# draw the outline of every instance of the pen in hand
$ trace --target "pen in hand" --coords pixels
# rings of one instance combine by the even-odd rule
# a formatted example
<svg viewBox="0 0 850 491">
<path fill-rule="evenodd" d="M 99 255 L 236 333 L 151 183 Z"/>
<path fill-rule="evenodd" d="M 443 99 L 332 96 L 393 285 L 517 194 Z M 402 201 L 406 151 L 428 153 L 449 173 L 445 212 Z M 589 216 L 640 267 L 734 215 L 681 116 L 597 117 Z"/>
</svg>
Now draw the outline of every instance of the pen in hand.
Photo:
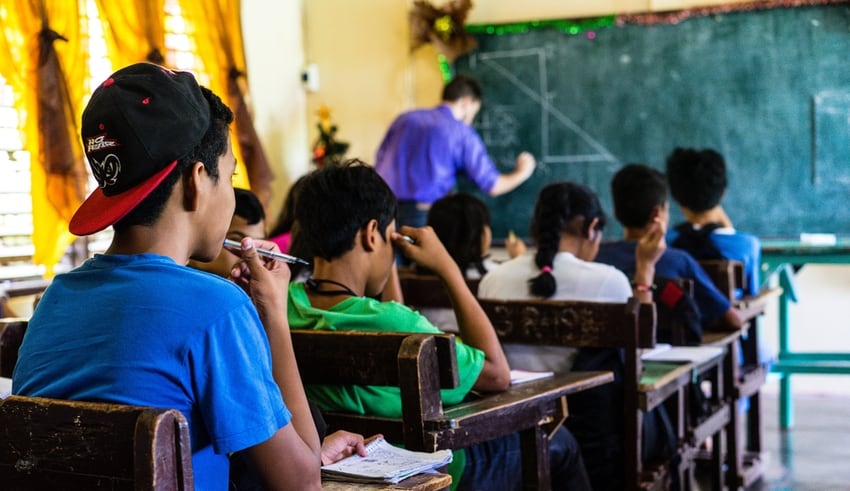
<svg viewBox="0 0 850 491">
<path fill-rule="evenodd" d="M 265 249 L 257 248 L 256 250 L 259 255 L 264 256 L 283 261 L 288 263 L 308 265 L 310 264 L 309 262 L 300 258 L 286 254 Z M 229 239 L 225 239 L 223 243 L 224 246 L 241 250 L 241 243 L 237 241 Z"/>
</svg>

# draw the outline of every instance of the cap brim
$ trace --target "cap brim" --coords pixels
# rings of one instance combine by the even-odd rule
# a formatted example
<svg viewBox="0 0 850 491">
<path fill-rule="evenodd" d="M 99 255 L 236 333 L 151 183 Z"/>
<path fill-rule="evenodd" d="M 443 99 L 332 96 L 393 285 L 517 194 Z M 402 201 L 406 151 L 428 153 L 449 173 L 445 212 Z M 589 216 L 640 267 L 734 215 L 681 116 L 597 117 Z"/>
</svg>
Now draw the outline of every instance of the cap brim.
<svg viewBox="0 0 850 491">
<path fill-rule="evenodd" d="M 114 224 L 130 212 L 154 190 L 177 165 L 177 159 L 151 177 L 138 185 L 124 192 L 114 196 L 108 196 L 103 193 L 102 188 L 98 188 L 90 194 L 77 210 L 69 223 L 69 229 L 72 234 L 82 236 L 94 234 Z"/>
</svg>

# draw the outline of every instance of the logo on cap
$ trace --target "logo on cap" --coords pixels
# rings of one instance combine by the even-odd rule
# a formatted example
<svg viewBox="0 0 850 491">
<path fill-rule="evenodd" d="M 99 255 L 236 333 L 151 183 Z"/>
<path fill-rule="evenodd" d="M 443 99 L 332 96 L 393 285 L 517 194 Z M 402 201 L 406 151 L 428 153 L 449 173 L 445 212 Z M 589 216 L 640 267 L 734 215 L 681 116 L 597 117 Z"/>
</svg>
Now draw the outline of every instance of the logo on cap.
<svg viewBox="0 0 850 491">
<path fill-rule="evenodd" d="M 91 163 L 94 164 L 91 166 L 93 173 L 101 188 L 102 188 L 116 184 L 121 168 L 121 164 L 119 158 L 113 154 L 108 154 L 101 162 L 90 156 Z"/>
<path fill-rule="evenodd" d="M 92 137 L 88 137 L 86 144 L 86 153 L 89 153 L 107 148 L 117 147 L 120 146 L 117 140 L 113 139 L 107 139 L 106 134 L 103 134 Z"/>
</svg>

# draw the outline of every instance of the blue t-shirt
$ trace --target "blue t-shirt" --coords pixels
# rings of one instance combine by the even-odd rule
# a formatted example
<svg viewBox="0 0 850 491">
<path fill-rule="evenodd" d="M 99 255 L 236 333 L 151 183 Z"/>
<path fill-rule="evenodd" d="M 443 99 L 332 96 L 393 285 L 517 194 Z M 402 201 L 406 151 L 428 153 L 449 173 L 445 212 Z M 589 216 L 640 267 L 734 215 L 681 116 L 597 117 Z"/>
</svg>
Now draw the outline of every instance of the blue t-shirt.
<svg viewBox="0 0 850 491">
<path fill-rule="evenodd" d="M 756 295 L 760 289 L 759 273 L 761 258 L 761 247 L 759 239 L 752 235 L 722 228 L 713 231 L 709 236 L 716 249 L 725 259 L 740 261 L 743 265 L 745 280 L 742 295 Z M 667 242 L 672 243 L 679 236 L 679 232 L 674 228 L 670 228 L 667 235 Z"/>
<path fill-rule="evenodd" d="M 228 489 L 229 460 L 226 454 L 261 443 L 290 421 L 291 416 L 272 377 L 270 348 L 264 329 L 250 300 L 238 286 L 221 278 L 174 263 L 170 258 L 149 254 L 127 256 L 99 254 L 71 272 L 55 277 L 30 320 L 13 377 L 13 394 L 180 409 L 186 417 L 190 428 L 196 489 Z"/>
<path fill-rule="evenodd" d="M 406 200 L 431 203 L 446 195 L 455 187 L 457 174 L 465 175 L 483 191 L 488 192 L 493 188 L 500 174 L 487 152 L 483 142 L 474 128 L 454 118 L 450 108 L 444 104 L 435 108 L 410 111 L 398 116 L 387 132 L 376 154 L 375 167 L 399 200 Z"/>
<path fill-rule="evenodd" d="M 655 265 L 655 274 L 660 277 L 692 279 L 694 283 L 694 298 L 701 315 L 703 325 L 710 325 L 719 320 L 729 310 L 731 306 L 728 300 L 716 287 L 702 268 L 687 252 L 674 248 L 668 247 Z M 622 271 L 630 278 L 634 276 L 635 270 L 635 252 L 637 243 L 633 241 L 617 241 L 613 242 L 604 242 L 600 246 L 596 261 L 614 266 Z"/>
</svg>

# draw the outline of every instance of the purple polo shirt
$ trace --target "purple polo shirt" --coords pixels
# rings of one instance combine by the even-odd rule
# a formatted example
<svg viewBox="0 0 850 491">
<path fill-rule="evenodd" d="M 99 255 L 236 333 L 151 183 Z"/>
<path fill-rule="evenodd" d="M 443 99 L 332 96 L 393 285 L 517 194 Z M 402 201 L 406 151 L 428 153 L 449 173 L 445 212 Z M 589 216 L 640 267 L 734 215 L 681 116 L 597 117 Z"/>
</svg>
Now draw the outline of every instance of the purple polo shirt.
<svg viewBox="0 0 850 491">
<path fill-rule="evenodd" d="M 387 132 L 377 152 L 375 168 L 399 199 L 427 203 L 431 203 L 451 192 L 455 185 L 457 174 L 464 174 L 484 192 L 490 192 L 500 174 L 488 154 L 481 138 L 473 128 L 454 118 L 450 108 L 441 104 L 437 108 L 409 111 L 398 116 Z"/>
</svg>

